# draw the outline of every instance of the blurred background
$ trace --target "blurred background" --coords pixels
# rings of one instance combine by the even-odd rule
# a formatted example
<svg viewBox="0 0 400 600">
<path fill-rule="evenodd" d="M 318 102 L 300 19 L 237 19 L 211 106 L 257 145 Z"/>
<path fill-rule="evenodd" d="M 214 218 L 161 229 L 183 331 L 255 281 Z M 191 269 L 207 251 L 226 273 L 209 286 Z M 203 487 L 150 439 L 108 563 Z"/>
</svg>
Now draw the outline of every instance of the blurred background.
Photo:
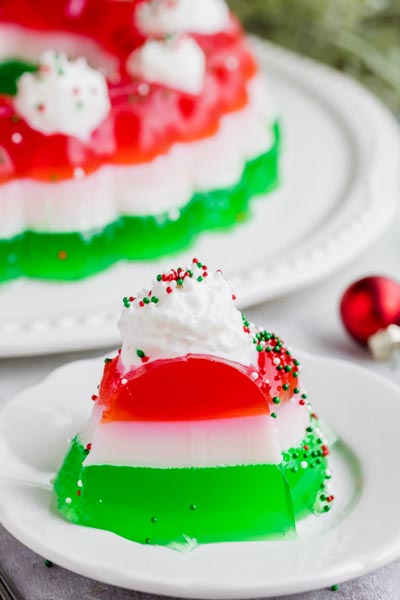
<svg viewBox="0 0 400 600">
<path fill-rule="evenodd" d="M 360 80 L 377 94 L 400 117 L 400 0 L 229 0 L 230 5 L 249 31 L 266 38 L 271 41 L 331 65 L 350 74 Z"/>
</svg>

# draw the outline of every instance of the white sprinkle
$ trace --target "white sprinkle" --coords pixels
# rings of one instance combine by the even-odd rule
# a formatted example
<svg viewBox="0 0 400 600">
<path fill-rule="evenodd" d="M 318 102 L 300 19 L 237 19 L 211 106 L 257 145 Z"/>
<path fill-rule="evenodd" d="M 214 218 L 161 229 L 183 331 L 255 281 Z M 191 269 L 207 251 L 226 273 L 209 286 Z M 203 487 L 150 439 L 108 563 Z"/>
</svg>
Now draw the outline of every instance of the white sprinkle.
<svg viewBox="0 0 400 600">
<path fill-rule="evenodd" d="M 81 479 L 80 481 L 79 479 L 77 483 L 78 487 L 82 487 L 82 484 L 83 486 Z"/>
<path fill-rule="evenodd" d="M 171 209 L 168 214 L 168 216 L 171 221 L 175 221 L 179 219 L 180 215 L 180 213 L 179 209 L 174 208 L 176 209 Z"/>
<path fill-rule="evenodd" d="M 139 84 L 137 90 L 139 95 L 143 96 L 147 96 L 148 95 L 150 91 L 150 87 L 148 83 L 144 82 L 143 82 Z"/>
<path fill-rule="evenodd" d="M 325 475 L 328 477 L 330 477 L 332 474 L 330 469 L 326 469 L 325 471 Z"/>
<path fill-rule="evenodd" d="M 73 172 L 74 174 L 74 178 L 77 179 L 83 179 L 85 176 L 85 172 L 83 168 L 81 167 L 76 167 Z"/>
<path fill-rule="evenodd" d="M 22 139 L 22 135 L 20 133 L 16 132 L 12 134 L 11 139 L 14 144 L 18 144 L 21 143 Z"/>
<path fill-rule="evenodd" d="M 302 461 L 300 464 L 300 466 L 302 469 L 306 469 L 308 467 L 308 463 L 306 461 Z"/>
<path fill-rule="evenodd" d="M 67 504 L 71 504 L 72 503 L 72 499 L 69 497 L 65 499 L 65 501 Z"/>
<path fill-rule="evenodd" d="M 122 385 L 126 385 L 128 381 L 126 378 L 122 378 L 124 379 L 121 379 L 121 383 Z"/>
<path fill-rule="evenodd" d="M 255 371 L 251 373 L 251 378 L 255 380 L 257 380 L 259 377 L 258 373 Z"/>
<path fill-rule="evenodd" d="M 281 362 L 279 358 L 274 358 L 273 363 L 276 365 L 280 364 L 280 362 Z"/>
</svg>

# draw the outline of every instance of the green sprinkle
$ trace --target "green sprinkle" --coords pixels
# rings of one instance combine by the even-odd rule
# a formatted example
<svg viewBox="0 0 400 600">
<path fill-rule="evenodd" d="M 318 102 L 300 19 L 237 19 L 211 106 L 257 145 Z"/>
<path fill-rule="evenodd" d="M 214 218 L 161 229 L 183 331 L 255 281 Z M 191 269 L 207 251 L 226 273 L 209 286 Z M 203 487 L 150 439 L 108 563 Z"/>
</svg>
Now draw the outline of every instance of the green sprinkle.
<svg viewBox="0 0 400 600">
<path fill-rule="evenodd" d="M 273 397 L 272 400 L 273 403 L 277 405 L 278 404 L 280 403 L 280 398 L 278 397 Z"/>
<path fill-rule="evenodd" d="M 307 395 L 307 394 L 303 393 L 301 396 L 301 398 L 305 400 L 305 398 L 306 400 L 308 396 Z"/>
<path fill-rule="evenodd" d="M 286 365 L 284 368 L 285 372 L 290 372 L 292 369 L 293 368 L 289 365 Z"/>
<path fill-rule="evenodd" d="M 278 371 L 282 371 L 283 369 L 282 365 L 278 365 L 277 368 Z"/>
<path fill-rule="evenodd" d="M 193 505 L 190 505 L 190 510 L 193 511 L 197 510 L 197 506 L 195 504 L 191 504 Z"/>
<path fill-rule="evenodd" d="M 161 281 L 162 279 L 162 275 L 160 274 L 158 274 L 156 278 L 158 280 L 156 281 Z"/>
<path fill-rule="evenodd" d="M 271 412 L 271 417 L 275 419 L 277 418 L 277 415 L 274 411 L 272 414 Z"/>
<path fill-rule="evenodd" d="M 105 362 L 106 364 L 112 361 L 112 359 L 110 358 L 105 358 L 104 360 L 104 364 Z"/>
<path fill-rule="evenodd" d="M 179 278 L 178 280 L 177 278 L 177 282 L 176 280 L 178 286 L 182 286 L 183 284 L 183 279 Z"/>
<path fill-rule="evenodd" d="M 299 388 L 295 387 L 293 391 L 294 391 L 295 394 L 298 394 L 300 392 Z"/>
<path fill-rule="evenodd" d="M 289 385 L 287 384 L 283 384 L 282 388 L 286 391 L 289 390 Z"/>
<path fill-rule="evenodd" d="M 153 516 L 153 518 L 152 516 L 150 520 L 152 523 L 156 523 L 157 521 L 157 517 Z"/>
<path fill-rule="evenodd" d="M 337 584 L 335 584 L 331 586 L 331 591 L 335 592 L 339 590 L 339 585 Z"/>
<path fill-rule="evenodd" d="M 197 265 L 198 268 L 202 268 L 203 264 L 202 266 L 202 263 L 198 262 Z"/>
<path fill-rule="evenodd" d="M 145 353 L 141 350 L 139 348 L 136 352 L 137 356 L 140 358 L 141 358 L 145 357 Z"/>
<path fill-rule="evenodd" d="M 300 364 L 298 360 L 294 359 L 294 361 L 293 361 L 296 366 L 299 366 Z"/>
<path fill-rule="evenodd" d="M 204 277 L 200 276 L 198 278 L 197 276 L 197 281 L 200 282 L 204 279 L 202 278 Z"/>
<path fill-rule="evenodd" d="M 193 276 L 193 271 L 192 270 L 188 270 L 187 273 L 188 273 L 190 278 L 194 277 Z"/>
<path fill-rule="evenodd" d="M 312 426 L 308 426 L 306 429 L 306 431 L 310 433 L 313 432 L 313 428 Z"/>
<path fill-rule="evenodd" d="M 257 345 L 256 348 L 257 351 L 260 352 L 264 349 L 263 348 L 261 345 Z"/>
<path fill-rule="evenodd" d="M 151 544 L 151 539 L 150 538 L 146 538 L 145 543 L 147 544 Z"/>
<path fill-rule="evenodd" d="M 154 296 L 151 298 L 151 302 L 155 303 L 155 304 L 159 302 L 159 301 L 158 297 Z"/>
<path fill-rule="evenodd" d="M 145 304 L 149 304 L 150 302 L 149 298 L 148 297 L 144 297 L 146 298 L 143 298 L 143 303 Z"/>
<path fill-rule="evenodd" d="M 54 565 L 53 564 L 50 560 L 46 559 L 44 562 L 45 566 L 49 568 L 50 568 Z"/>
<path fill-rule="evenodd" d="M 272 348 L 269 344 L 268 347 L 267 345 L 265 349 L 266 351 L 267 352 L 271 352 L 272 350 Z"/>
</svg>

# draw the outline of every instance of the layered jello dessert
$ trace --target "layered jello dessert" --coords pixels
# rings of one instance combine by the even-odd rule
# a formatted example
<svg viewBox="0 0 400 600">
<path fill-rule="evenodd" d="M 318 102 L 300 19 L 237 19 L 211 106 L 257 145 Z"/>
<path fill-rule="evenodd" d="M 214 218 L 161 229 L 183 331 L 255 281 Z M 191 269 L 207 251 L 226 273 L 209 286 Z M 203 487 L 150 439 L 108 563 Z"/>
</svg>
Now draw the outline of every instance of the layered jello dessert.
<svg viewBox="0 0 400 600">
<path fill-rule="evenodd" d="M 234 305 L 235 297 L 220 271 L 213 272 L 195 258 L 190 266 L 159 273 L 149 288 L 124 298 L 120 327 L 123 341 L 121 349 L 114 358 L 105 358 L 104 371 L 98 391 L 94 392 L 92 416 L 72 441 L 54 486 L 59 511 L 73 523 L 108 530 L 135 542 L 182 548 L 210 542 L 262 540 L 295 533 L 298 520 L 328 512 L 334 499 L 329 487 L 328 446 L 317 417 L 301 387 L 299 363 L 277 335 L 251 324 Z"/>
<path fill-rule="evenodd" d="M 279 126 L 269 92 L 237 20 L 229 12 L 223 0 L 57 0 L 2 0 L 0 4 L 0 282 L 21 276 L 66 280 L 78 279 L 97 272 L 122 259 L 139 260 L 155 258 L 188 246 L 200 231 L 230 227 L 248 216 L 250 199 L 273 188 L 278 181 Z"/>
</svg>

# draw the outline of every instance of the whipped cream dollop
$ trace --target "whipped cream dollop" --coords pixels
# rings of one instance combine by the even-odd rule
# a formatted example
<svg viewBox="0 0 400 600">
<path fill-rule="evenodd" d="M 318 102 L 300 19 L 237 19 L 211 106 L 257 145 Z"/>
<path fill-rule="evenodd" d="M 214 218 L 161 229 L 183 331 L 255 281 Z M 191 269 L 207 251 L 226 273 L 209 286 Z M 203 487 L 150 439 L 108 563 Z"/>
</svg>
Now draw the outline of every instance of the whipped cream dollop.
<svg viewBox="0 0 400 600">
<path fill-rule="evenodd" d="M 32 73 L 24 73 L 17 82 L 18 91 L 14 101 L 16 111 L 27 121 L 31 128 L 47 135 L 59 133 L 76 137 L 84 141 L 88 140 L 95 129 L 102 123 L 109 113 L 111 107 L 105 78 L 100 72 L 90 67 L 84 58 L 79 58 L 71 62 L 64 54 L 50 50 L 41 55 L 38 72 Z"/>
<path fill-rule="evenodd" d="M 252 364 L 256 353 L 251 335 L 245 331 L 241 312 L 235 307 L 231 288 L 220 271 L 212 272 L 195 259 L 190 267 L 158 275 L 150 290 L 143 289 L 135 297 L 125 298 L 119 326 L 123 341 L 120 358 L 124 371 L 139 365 L 151 360 L 179 357 L 189 354 L 207 354 L 248 365 Z"/>
<path fill-rule="evenodd" d="M 127 71 L 133 77 L 141 78 L 150 83 L 156 83 L 194 95 L 200 94 L 203 88 L 206 68 L 206 59 L 202 49 L 195 40 L 187 36 L 178 36 L 163 40 L 149 40 L 140 47 L 132 52 L 127 61 Z"/>
<path fill-rule="evenodd" d="M 211 35 L 226 30 L 229 26 L 229 11 L 224 0 L 152 0 L 138 4 L 135 14 L 137 24 L 142 33 L 149 35 L 164 35 L 187 32 Z"/>
</svg>

